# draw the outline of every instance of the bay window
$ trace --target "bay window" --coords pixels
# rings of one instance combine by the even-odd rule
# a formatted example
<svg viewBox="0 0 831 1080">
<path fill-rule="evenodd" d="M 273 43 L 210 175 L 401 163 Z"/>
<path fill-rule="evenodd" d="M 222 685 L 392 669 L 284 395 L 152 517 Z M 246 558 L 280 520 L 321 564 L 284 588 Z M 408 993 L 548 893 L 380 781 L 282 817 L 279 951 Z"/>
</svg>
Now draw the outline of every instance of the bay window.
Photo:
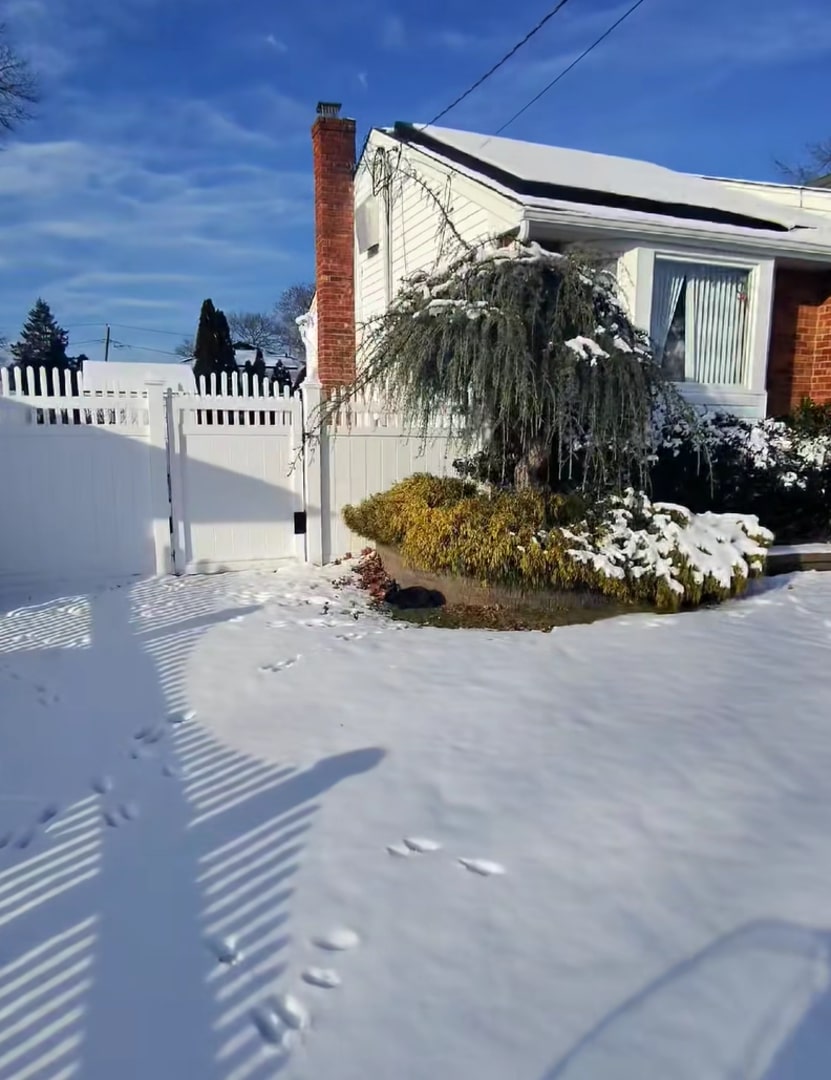
<svg viewBox="0 0 831 1080">
<path fill-rule="evenodd" d="M 656 358 L 669 378 L 675 381 L 688 381 L 706 385 L 745 386 L 748 382 L 751 271 L 745 268 L 682 261 L 656 256 L 654 266 L 650 331 Z"/>
</svg>

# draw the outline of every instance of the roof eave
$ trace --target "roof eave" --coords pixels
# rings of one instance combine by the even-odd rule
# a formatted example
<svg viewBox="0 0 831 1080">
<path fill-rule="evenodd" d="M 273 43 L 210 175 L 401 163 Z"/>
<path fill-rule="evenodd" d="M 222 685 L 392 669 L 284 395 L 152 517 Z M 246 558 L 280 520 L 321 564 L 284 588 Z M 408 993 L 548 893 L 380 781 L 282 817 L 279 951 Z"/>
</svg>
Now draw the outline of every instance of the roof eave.
<svg viewBox="0 0 831 1080">
<path fill-rule="evenodd" d="M 831 241 L 812 241 L 807 238 L 796 240 L 791 233 L 760 233 L 756 230 L 747 230 L 724 232 L 715 227 L 696 227 L 687 222 L 680 224 L 640 218 L 624 218 L 606 219 L 568 210 L 549 210 L 539 207 L 525 207 L 519 237 L 529 240 L 543 240 L 556 238 L 564 239 L 589 233 L 595 238 L 617 240 L 633 237 L 661 242 L 690 243 L 700 246 L 705 245 L 715 249 L 752 250 L 769 257 L 790 256 L 813 261 L 831 263 Z"/>
</svg>

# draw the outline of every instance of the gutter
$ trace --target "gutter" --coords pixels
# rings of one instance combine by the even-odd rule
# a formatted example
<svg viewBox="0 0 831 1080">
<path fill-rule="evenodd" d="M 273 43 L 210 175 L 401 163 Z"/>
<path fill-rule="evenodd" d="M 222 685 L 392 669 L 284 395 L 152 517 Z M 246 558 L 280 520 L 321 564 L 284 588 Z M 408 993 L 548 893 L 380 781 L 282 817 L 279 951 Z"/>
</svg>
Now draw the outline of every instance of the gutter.
<svg viewBox="0 0 831 1080">
<path fill-rule="evenodd" d="M 620 219 L 602 219 L 570 210 L 547 210 L 528 206 L 523 212 L 519 230 L 519 238 L 525 241 L 551 239 L 556 230 L 562 239 L 562 228 L 575 229 L 611 239 L 629 236 L 666 242 L 685 242 L 700 246 L 708 246 L 733 250 L 744 249 L 767 253 L 768 257 L 787 256 L 818 262 L 831 263 L 831 242 L 801 240 L 797 242 L 790 240 L 788 234 L 760 236 L 747 232 L 726 234 L 718 230 L 708 231 L 679 224 L 661 226 L 655 222 Z"/>
</svg>

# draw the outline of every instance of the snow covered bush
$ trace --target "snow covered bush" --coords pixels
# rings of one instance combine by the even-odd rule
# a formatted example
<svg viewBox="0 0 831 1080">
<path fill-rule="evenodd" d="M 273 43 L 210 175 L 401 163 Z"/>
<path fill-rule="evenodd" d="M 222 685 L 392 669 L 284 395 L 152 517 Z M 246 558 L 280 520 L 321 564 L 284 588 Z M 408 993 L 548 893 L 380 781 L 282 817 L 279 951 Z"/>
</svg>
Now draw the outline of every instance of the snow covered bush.
<svg viewBox="0 0 831 1080">
<path fill-rule="evenodd" d="M 772 529 L 779 542 L 831 539 L 831 410 L 805 402 L 791 418 L 748 421 L 724 414 L 705 417 L 693 430 L 679 417 L 658 424 L 655 431 L 656 453 L 650 476 L 651 492 L 655 498 L 681 502 L 695 510 L 753 513 Z"/>
<path fill-rule="evenodd" d="M 573 590 L 600 593 L 612 599 L 670 610 L 722 600 L 741 592 L 749 578 L 761 572 L 771 535 L 753 516 L 706 513 L 695 515 L 682 506 L 656 503 L 633 491 L 589 505 L 583 497 L 531 490 L 485 493 L 465 481 L 416 475 L 354 507 L 344 508 L 344 519 L 351 530 L 378 543 L 395 547 L 413 568 L 468 577 L 481 582 L 531 589 Z"/>
</svg>

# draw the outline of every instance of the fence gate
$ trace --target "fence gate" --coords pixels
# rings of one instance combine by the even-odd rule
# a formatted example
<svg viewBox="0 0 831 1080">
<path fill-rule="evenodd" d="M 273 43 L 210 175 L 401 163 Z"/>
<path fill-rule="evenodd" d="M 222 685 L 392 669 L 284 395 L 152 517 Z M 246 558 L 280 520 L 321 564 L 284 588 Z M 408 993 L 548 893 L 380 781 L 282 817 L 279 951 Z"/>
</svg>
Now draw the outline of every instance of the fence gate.
<svg viewBox="0 0 831 1080">
<path fill-rule="evenodd" d="M 279 565 L 284 559 L 305 558 L 305 523 L 302 461 L 298 458 L 302 442 L 302 405 L 299 399 L 269 389 L 260 397 L 232 393 L 189 395 L 166 393 L 166 401 L 173 569 L 177 573 L 208 572 Z"/>
</svg>

